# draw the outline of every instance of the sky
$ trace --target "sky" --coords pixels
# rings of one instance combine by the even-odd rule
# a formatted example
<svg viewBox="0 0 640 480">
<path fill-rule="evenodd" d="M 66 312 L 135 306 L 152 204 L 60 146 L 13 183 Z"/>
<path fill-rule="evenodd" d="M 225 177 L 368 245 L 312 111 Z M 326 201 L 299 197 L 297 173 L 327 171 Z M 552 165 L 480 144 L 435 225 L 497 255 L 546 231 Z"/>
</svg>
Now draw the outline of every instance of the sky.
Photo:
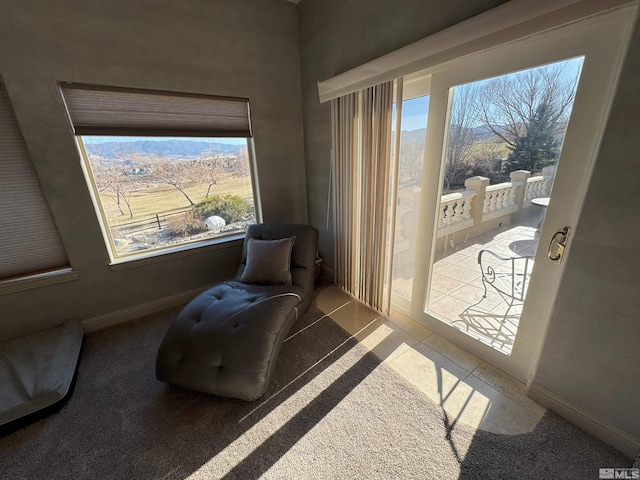
<svg viewBox="0 0 640 480">
<path fill-rule="evenodd" d="M 429 103 L 429 95 L 408 100 L 403 100 L 402 113 L 402 125 L 401 129 L 404 131 L 409 131 L 426 128 Z M 581 71 L 584 57 L 576 58 L 556 63 L 564 65 L 563 77 L 568 78 L 575 79 Z M 490 78 L 472 82 L 480 85 L 488 82 L 493 78 Z M 516 76 L 521 72 L 515 72 L 507 76 Z M 549 65 L 556 65 L 555 62 Z M 395 108 L 394 110 L 394 119 L 395 117 Z"/>
<path fill-rule="evenodd" d="M 409 131 L 426 128 L 427 122 L 427 117 L 429 105 L 429 95 L 408 100 L 402 101 L 402 120 L 401 127 L 403 131 Z"/>
</svg>

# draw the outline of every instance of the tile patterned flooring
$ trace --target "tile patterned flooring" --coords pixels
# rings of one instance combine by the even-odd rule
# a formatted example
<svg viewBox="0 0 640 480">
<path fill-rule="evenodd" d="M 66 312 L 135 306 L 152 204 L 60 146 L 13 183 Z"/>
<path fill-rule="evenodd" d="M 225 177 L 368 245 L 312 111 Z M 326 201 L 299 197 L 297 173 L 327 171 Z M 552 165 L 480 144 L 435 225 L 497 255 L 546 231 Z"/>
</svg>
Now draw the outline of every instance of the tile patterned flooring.
<svg viewBox="0 0 640 480">
<path fill-rule="evenodd" d="M 535 210 L 533 214 L 520 220 L 517 225 L 501 227 L 459 243 L 454 247 L 438 253 L 435 259 L 427 308 L 430 313 L 475 338 L 508 355 L 510 354 L 517 330 L 522 306 L 516 303 L 509 309 L 508 303 L 493 289 L 489 288 L 485 297 L 478 257 L 479 250 L 489 250 L 503 257 L 534 256 L 538 242 L 537 228 L 541 218 L 541 212 Z M 409 299 L 413 279 L 401 277 L 393 280 L 393 291 Z M 489 255 L 491 265 L 497 270 L 508 267 L 509 261 L 499 261 Z M 527 270 L 530 272 L 533 267 L 533 261 L 529 261 Z"/>
<path fill-rule="evenodd" d="M 337 287 L 328 286 L 317 290 L 317 305 L 330 318 L 397 372 L 442 408 L 452 425 L 459 422 L 484 431 L 503 434 L 518 434 L 532 431 L 547 410 L 528 398 L 524 392 L 525 385 L 510 377 L 434 332 L 396 311 L 388 321 L 354 299 Z"/>
</svg>

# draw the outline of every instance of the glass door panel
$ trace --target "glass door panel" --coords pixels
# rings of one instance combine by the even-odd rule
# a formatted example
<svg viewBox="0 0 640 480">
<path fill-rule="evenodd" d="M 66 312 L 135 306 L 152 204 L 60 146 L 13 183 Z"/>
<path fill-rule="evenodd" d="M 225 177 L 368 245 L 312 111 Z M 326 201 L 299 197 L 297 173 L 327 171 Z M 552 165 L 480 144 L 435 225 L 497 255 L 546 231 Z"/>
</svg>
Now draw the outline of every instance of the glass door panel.
<svg viewBox="0 0 640 480">
<path fill-rule="evenodd" d="M 623 9 L 523 39 L 414 74 L 429 79 L 429 108 L 420 198 L 417 220 L 410 298 L 392 293 L 392 305 L 438 333 L 521 380 L 529 380 L 541 351 L 566 261 L 552 262 L 547 257 L 547 247 L 552 237 L 565 242 L 564 255 L 570 254 L 571 238 L 557 235 L 567 227 L 576 227 L 597 154 L 631 29 L 630 10 Z M 403 278 L 400 268 L 393 278 Z"/>
<path fill-rule="evenodd" d="M 425 307 L 426 313 L 506 355 L 511 355 L 534 263 L 542 226 L 574 101 L 584 57 L 579 57 L 449 88 L 448 118 L 442 157 L 440 199 L 436 214 L 437 222 Z"/>
<path fill-rule="evenodd" d="M 401 129 L 399 151 L 398 178 L 395 231 L 394 236 L 394 251 L 392 267 L 392 295 L 395 303 L 410 301 L 413 284 L 413 272 L 415 261 L 417 233 L 425 143 L 429 102 L 429 95 L 423 95 L 403 100 L 401 114 Z"/>
</svg>

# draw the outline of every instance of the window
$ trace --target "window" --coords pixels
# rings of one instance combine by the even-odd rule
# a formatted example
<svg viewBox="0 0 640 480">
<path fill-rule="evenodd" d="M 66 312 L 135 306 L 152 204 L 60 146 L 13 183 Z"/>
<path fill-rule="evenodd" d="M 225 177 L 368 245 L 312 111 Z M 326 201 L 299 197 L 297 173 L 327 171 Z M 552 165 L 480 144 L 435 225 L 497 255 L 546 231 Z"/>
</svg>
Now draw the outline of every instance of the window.
<svg viewBox="0 0 640 480">
<path fill-rule="evenodd" d="M 85 165 L 89 183 L 113 260 L 135 256 L 162 253 L 177 247 L 198 246 L 216 239 L 225 240 L 244 233 L 248 225 L 260 220 L 253 170 L 252 147 L 248 100 L 243 99 L 125 89 L 63 84 L 62 91 Z"/>
<path fill-rule="evenodd" d="M 403 95 L 400 113 L 399 158 L 398 165 L 395 232 L 392 238 L 394 242 L 392 270 L 392 297 L 394 304 L 404 304 L 410 299 L 413 282 L 413 270 L 418 242 L 416 231 L 418 223 L 427 124 L 428 120 L 430 78 L 419 75 L 415 78 L 407 77 L 403 80 Z M 394 102 L 394 117 L 392 138 L 397 138 L 395 130 L 397 106 Z"/>
<path fill-rule="evenodd" d="M 39 274 L 68 271 L 68 260 L 46 201 L 42 193 L 39 181 L 33 166 L 7 96 L 0 84 L 0 163 L 2 170 L 0 177 L 0 282 L 8 280 L 22 281 L 26 276 L 33 277 Z M 5 292 L 4 285 L 0 292 Z"/>
</svg>

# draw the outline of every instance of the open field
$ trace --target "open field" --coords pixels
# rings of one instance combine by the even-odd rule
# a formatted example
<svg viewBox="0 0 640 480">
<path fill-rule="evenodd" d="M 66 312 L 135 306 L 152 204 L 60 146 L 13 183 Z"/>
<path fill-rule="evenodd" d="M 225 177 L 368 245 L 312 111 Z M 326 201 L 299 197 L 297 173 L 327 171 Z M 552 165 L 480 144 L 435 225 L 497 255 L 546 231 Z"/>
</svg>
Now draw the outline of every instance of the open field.
<svg viewBox="0 0 640 480">
<path fill-rule="evenodd" d="M 111 196 L 101 196 L 104 212 L 111 227 L 137 220 L 149 218 L 155 215 L 183 209 L 191 206 L 185 196 L 172 186 L 166 184 L 134 192 L 131 196 L 131 206 L 133 213 L 133 218 L 129 218 L 129 212 L 123 202 L 121 206 L 125 214 L 121 215 L 116 204 L 115 197 Z M 247 199 L 251 199 L 252 191 L 250 177 L 232 177 L 224 179 L 212 187 L 210 196 L 234 194 Z M 198 184 L 187 188 L 185 190 L 193 202 L 197 203 L 205 198 L 208 186 L 207 184 Z"/>
<path fill-rule="evenodd" d="M 503 141 L 498 142 L 475 142 L 469 146 L 470 151 L 472 156 L 485 153 L 487 150 L 491 150 L 494 155 L 501 157 L 506 157 L 511 151 L 509 148 L 507 143 Z"/>
</svg>

